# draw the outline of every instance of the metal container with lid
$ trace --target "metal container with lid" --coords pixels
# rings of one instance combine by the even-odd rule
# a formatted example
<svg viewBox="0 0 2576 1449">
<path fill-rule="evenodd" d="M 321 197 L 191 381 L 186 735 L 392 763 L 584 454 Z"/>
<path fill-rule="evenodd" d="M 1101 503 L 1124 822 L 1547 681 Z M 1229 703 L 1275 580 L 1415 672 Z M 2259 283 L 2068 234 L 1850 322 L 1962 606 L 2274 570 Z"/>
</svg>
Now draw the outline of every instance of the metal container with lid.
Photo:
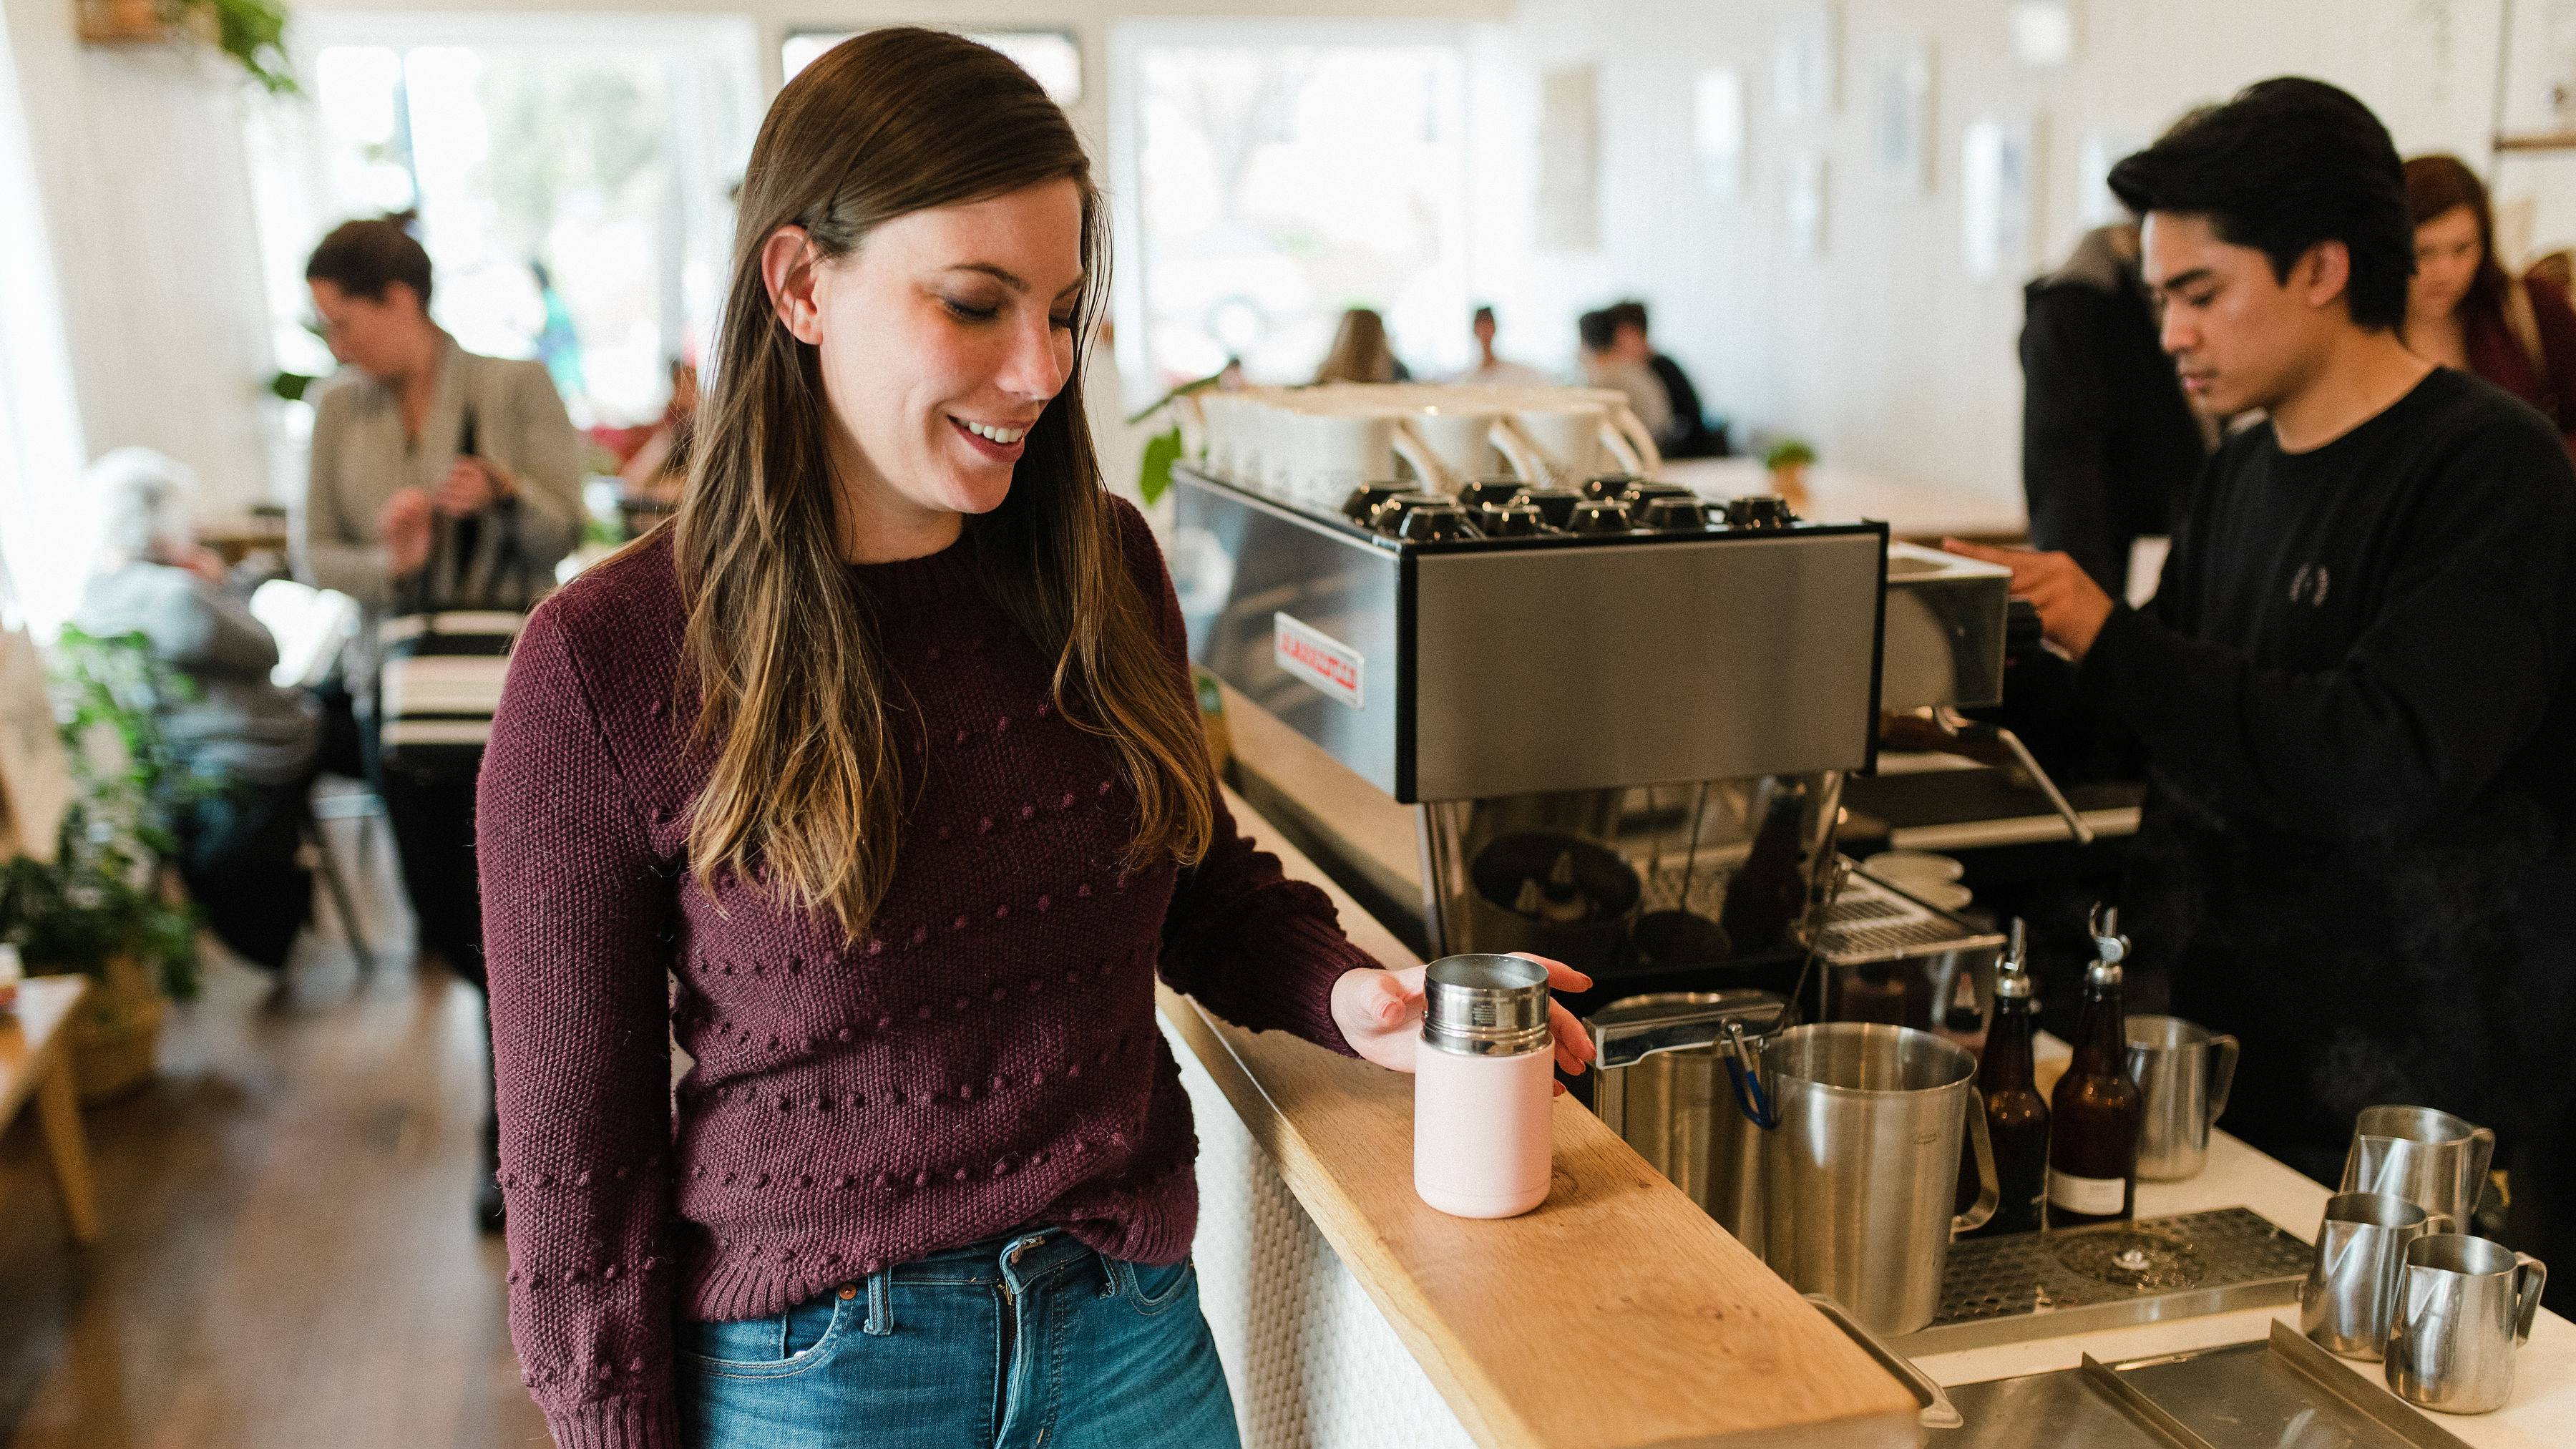
<svg viewBox="0 0 2576 1449">
<path fill-rule="evenodd" d="M 1600 1119 L 1757 1255 L 1763 1251 L 1762 1133 L 1738 1102 L 1728 1071 L 1727 1055 L 1740 1051 L 1743 1064 L 1757 1070 L 1763 1045 L 1787 1023 L 1788 1000 L 1765 990 L 1734 989 L 1714 992 L 1660 993 L 1623 998 L 1596 1012 L 1585 1022 L 1596 1050 L 1593 1089 L 1595 1110 Z"/>
<path fill-rule="evenodd" d="M 1417 1195 L 1437 1210 L 1471 1218 L 1507 1217 L 1536 1208 L 1548 1195 L 1551 1181 L 1553 1059 L 1547 966 L 1527 957 L 1468 953 L 1436 960 L 1427 967 L 1422 1031 L 1414 1061 L 1414 1176 Z"/>
<path fill-rule="evenodd" d="M 1423 1044 L 1434 1049 L 1469 1056 L 1515 1055 L 1549 1049 L 1549 994 L 1546 967 L 1522 956 L 1467 953 L 1435 961 L 1426 969 Z"/>
</svg>

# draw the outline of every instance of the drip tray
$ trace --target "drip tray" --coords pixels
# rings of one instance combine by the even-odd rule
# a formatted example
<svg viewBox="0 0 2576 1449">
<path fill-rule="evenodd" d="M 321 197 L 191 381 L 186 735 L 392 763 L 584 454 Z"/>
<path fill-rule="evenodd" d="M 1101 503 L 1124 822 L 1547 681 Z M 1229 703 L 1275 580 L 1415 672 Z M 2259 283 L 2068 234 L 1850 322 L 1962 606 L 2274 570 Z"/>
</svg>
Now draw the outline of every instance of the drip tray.
<svg viewBox="0 0 2576 1449">
<path fill-rule="evenodd" d="M 1922 1331 L 1890 1340 L 1894 1350 L 1911 1357 L 2048 1338 L 2115 1327 L 2295 1302 L 2312 1255 L 2308 1244 L 2247 1208 L 2228 1208 L 2084 1228 L 1969 1240 L 1952 1244 L 1935 1321 Z"/>
<path fill-rule="evenodd" d="M 2087 1356 L 2079 1368 L 1953 1388 L 1947 1392 L 1956 1422 L 1927 1436 L 1930 1449 L 2309 1449 L 2468 1449 L 2462 1440 L 2287 1327 L 2275 1321 L 2265 1341 L 2105 1365 Z"/>
</svg>

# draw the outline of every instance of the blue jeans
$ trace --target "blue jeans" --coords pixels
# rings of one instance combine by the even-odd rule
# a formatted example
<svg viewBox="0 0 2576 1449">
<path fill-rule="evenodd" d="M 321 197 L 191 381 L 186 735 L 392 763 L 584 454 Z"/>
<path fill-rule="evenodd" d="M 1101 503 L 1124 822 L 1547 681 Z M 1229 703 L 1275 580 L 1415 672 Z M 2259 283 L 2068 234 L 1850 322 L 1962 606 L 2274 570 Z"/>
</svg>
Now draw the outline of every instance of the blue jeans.
<svg viewBox="0 0 2576 1449">
<path fill-rule="evenodd" d="M 1036 1229 L 897 1266 L 761 1320 L 678 1324 L 676 1372 L 683 1420 L 695 1449 L 1220 1449 L 1240 1449 L 1230 1397 L 1199 1303 L 1193 1266 L 1153 1267 L 1102 1257 L 1058 1229 Z"/>
</svg>

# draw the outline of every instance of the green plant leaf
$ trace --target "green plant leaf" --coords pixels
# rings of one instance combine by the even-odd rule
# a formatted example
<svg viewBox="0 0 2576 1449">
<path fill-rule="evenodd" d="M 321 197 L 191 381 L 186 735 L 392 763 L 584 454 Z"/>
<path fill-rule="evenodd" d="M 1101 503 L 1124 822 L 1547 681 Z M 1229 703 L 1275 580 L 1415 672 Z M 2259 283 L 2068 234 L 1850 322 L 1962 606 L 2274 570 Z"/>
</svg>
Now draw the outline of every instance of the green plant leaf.
<svg viewBox="0 0 2576 1449">
<path fill-rule="evenodd" d="M 1140 496 L 1148 507 L 1152 507 L 1171 486 L 1171 469 L 1182 457 L 1182 436 L 1179 427 L 1175 426 L 1148 439 L 1143 453 L 1138 486 Z"/>
<path fill-rule="evenodd" d="M 58 726 L 71 757 L 75 796 L 62 824 L 55 861 L 40 864 L 22 855 L 0 866 L 0 939 L 15 943 L 32 970 L 101 972 L 112 957 L 129 952 L 158 972 L 166 991 L 181 998 L 194 991 L 197 971 L 196 920 L 191 907 L 164 896 L 161 886 L 176 839 L 171 823 L 176 812 L 215 788 L 178 759 L 160 725 L 164 709 L 195 695 L 186 678 L 154 658 L 140 633 L 105 639 L 66 627 L 50 658 L 49 678 Z M 115 741 L 113 752 L 98 748 L 102 739 Z"/>
</svg>

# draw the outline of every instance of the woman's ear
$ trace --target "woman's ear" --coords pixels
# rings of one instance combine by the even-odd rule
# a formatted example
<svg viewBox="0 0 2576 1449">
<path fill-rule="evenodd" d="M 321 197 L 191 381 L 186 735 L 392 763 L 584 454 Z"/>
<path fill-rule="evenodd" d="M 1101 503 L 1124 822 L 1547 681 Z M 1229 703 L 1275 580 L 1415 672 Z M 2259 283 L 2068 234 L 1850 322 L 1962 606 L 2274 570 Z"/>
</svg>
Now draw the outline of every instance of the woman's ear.
<svg viewBox="0 0 2576 1449">
<path fill-rule="evenodd" d="M 821 310 L 816 293 L 819 270 L 814 247 L 804 227 L 791 225 L 779 227 L 765 240 L 760 257 L 762 274 L 778 320 L 798 341 L 817 346 L 822 341 Z"/>
</svg>

